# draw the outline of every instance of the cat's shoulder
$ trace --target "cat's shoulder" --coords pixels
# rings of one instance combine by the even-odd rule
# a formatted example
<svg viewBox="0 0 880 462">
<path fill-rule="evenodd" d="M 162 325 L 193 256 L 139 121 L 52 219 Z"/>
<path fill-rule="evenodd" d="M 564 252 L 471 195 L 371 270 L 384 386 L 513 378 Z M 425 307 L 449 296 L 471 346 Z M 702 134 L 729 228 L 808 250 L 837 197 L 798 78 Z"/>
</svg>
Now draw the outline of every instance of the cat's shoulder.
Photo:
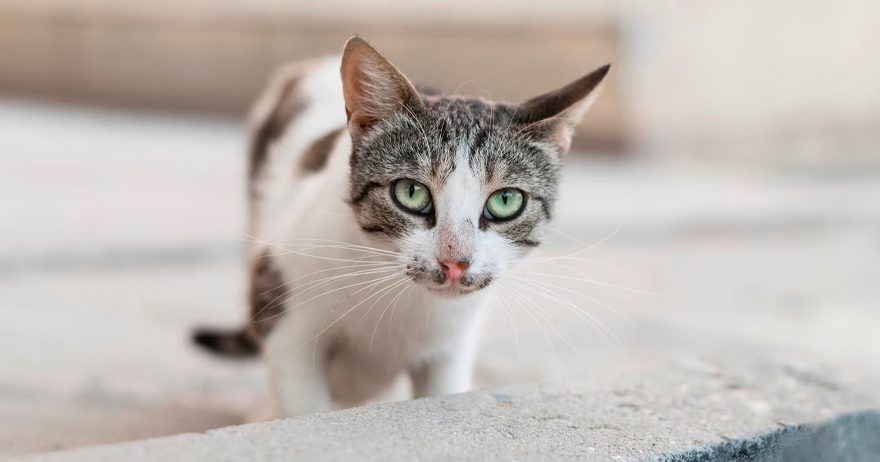
<svg viewBox="0 0 880 462">
<path fill-rule="evenodd" d="M 292 126 L 297 126 L 297 135 L 304 144 L 317 141 L 344 127 L 344 104 L 339 76 L 340 56 L 328 56 L 326 57 L 287 64 L 275 72 L 252 107 L 248 117 L 248 124 L 250 135 L 249 172 L 252 179 L 259 175 L 269 159 L 271 148 L 289 133 Z M 307 162 L 313 166 L 316 162 Z"/>
</svg>

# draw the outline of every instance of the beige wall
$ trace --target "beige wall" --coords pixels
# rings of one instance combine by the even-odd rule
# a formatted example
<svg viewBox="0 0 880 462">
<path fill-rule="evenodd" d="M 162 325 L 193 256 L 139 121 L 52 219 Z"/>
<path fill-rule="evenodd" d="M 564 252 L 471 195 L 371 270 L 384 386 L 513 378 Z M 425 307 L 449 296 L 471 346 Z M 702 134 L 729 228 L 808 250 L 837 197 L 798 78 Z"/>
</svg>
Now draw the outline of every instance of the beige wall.
<svg viewBox="0 0 880 462">
<path fill-rule="evenodd" d="M 166 9 L 151 7 L 145 2 L 78 1 L 79 7 L 61 7 L 54 3 L 6 0 L 7 10 L 0 9 L 0 90 L 118 102 L 241 113 L 253 99 L 272 71 L 285 62 L 326 53 L 337 53 L 350 35 L 360 33 L 379 47 L 415 81 L 466 94 L 477 94 L 516 102 L 567 83 L 608 62 L 618 61 L 618 30 L 606 20 L 574 24 L 558 12 L 542 21 L 536 16 L 526 21 L 488 15 L 474 16 L 479 10 L 457 11 L 438 2 L 425 2 L 427 11 L 413 10 L 412 2 L 392 1 L 370 3 L 387 9 L 365 8 L 366 2 L 329 3 L 317 5 L 259 1 L 243 11 L 242 3 L 185 1 Z M 620 151 L 627 136 L 617 83 L 612 79 L 581 134 L 580 146 L 590 145 Z M 513 9 L 522 19 L 527 11 Z"/>
<path fill-rule="evenodd" d="M 615 65 L 608 87 L 584 126 L 581 142 L 668 158 L 717 159 L 791 165 L 880 165 L 880 3 L 875 0 L 774 1 L 640 0 L 473 1 L 335 0 L 308 3 L 283 0 L 162 0 L 154 2 L 127 0 L 0 0 L 0 91 L 22 91 L 178 107 L 241 112 L 277 64 L 293 59 L 337 50 L 352 32 L 363 33 L 416 80 L 475 95 L 487 90 L 493 97 L 515 101 L 561 84 L 611 60 Z"/>
<path fill-rule="evenodd" d="M 880 165 L 880 2 L 875 0 L 783 1 L 740 0 L 733 2 L 696 0 L 674 1 L 651 1 L 626 10 L 624 14 L 625 58 L 630 66 L 625 91 L 634 108 L 634 127 L 644 149 L 663 156 L 755 160 L 770 164 L 826 165 L 831 164 Z"/>
</svg>

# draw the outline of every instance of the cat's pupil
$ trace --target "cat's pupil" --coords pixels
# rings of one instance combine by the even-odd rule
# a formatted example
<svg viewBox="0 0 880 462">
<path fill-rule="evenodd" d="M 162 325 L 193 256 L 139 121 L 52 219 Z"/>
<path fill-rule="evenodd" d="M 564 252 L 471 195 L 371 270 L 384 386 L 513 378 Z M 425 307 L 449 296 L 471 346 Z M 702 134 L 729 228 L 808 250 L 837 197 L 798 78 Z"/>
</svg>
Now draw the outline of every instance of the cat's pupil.
<svg viewBox="0 0 880 462">
<path fill-rule="evenodd" d="M 510 197 L 510 193 L 506 192 L 505 192 L 501 194 L 501 198 L 504 205 L 507 205 L 509 197 Z"/>
<path fill-rule="evenodd" d="M 414 184 L 410 184 L 409 193 L 410 198 L 414 197 L 416 188 Z"/>
</svg>

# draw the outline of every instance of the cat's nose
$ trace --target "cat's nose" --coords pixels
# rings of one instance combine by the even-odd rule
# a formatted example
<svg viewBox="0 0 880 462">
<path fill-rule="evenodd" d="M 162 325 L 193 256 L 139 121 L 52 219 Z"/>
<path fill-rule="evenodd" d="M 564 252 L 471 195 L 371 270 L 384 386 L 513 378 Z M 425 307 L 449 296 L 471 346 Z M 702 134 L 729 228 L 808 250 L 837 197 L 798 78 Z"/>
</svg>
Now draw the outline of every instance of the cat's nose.
<svg viewBox="0 0 880 462">
<path fill-rule="evenodd" d="M 469 267 L 469 262 L 465 260 L 456 261 L 452 260 L 439 260 L 445 274 L 451 281 L 456 282 L 460 280 L 464 273 Z"/>
</svg>

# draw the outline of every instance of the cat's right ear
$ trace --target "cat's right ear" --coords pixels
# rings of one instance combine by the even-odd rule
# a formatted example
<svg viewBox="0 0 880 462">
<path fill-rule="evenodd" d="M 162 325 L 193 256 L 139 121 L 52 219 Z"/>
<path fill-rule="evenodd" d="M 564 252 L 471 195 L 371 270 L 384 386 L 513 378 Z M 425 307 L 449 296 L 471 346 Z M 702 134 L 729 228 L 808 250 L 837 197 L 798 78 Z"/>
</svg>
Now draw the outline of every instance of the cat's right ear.
<svg viewBox="0 0 880 462">
<path fill-rule="evenodd" d="M 354 138 L 361 136 L 378 122 L 400 111 L 411 110 L 421 104 L 417 91 L 410 81 L 391 63 L 362 38 L 356 36 L 348 40 L 343 51 L 341 70 L 344 97 L 349 130 Z"/>
</svg>

